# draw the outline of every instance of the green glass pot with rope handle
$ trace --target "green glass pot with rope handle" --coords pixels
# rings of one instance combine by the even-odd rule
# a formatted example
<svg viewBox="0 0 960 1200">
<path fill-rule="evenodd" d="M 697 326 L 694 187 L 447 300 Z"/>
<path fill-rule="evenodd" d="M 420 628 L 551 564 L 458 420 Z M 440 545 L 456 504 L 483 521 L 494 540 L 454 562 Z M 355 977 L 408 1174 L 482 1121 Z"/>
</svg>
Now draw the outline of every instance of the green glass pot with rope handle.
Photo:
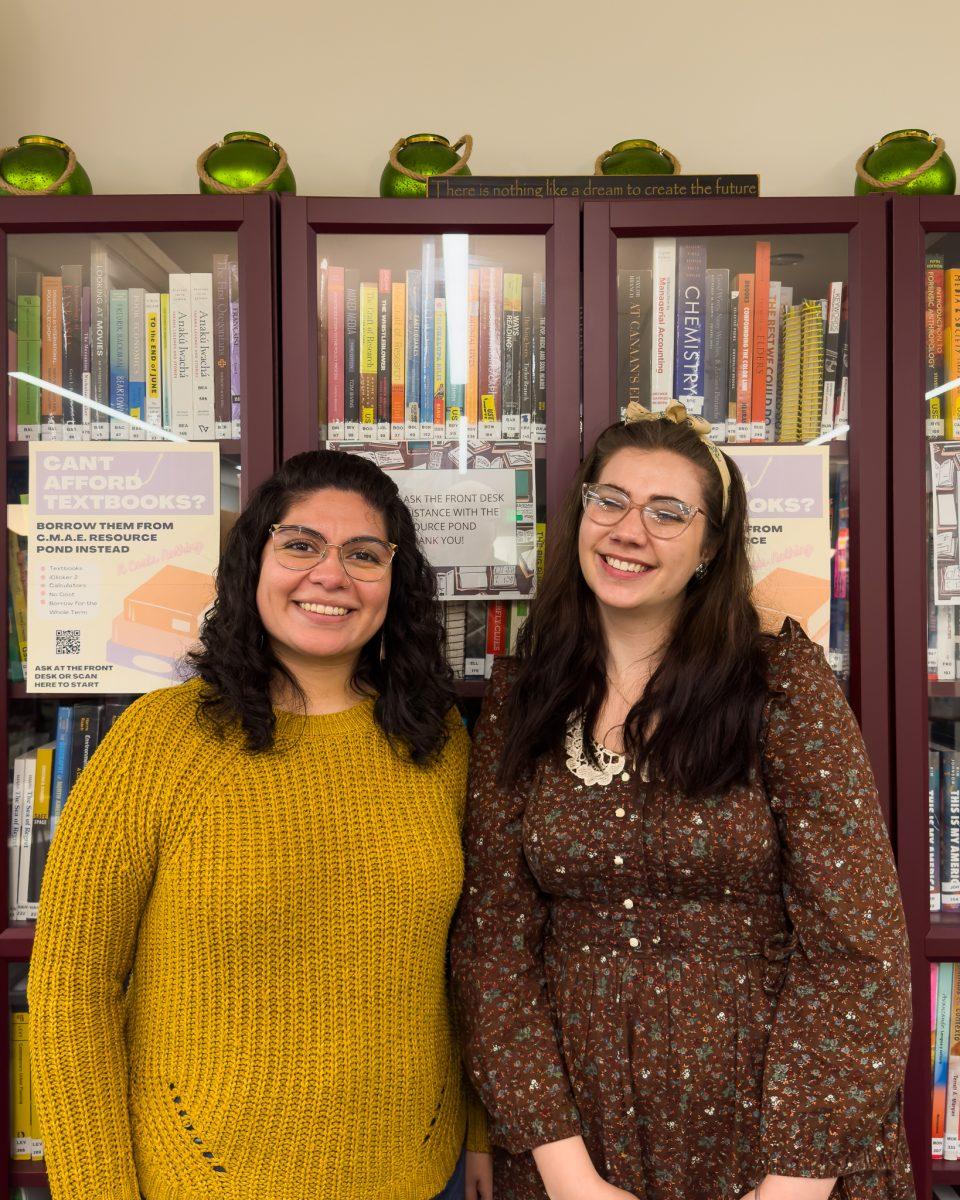
<svg viewBox="0 0 960 1200">
<path fill-rule="evenodd" d="M 647 139 L 629 139 L 616 143 L 611 149 L 596 157 L 594 175 L 627 175 L 680 174 L 681 165 L 674 155 L 654 141 Z"/>
<path fill-rule="evenodd" d="M 264 134 L 251 131 L 237 131 L 228 134 L 201 154 L 196 162 L 200 192 L 204 194 L 254 194 L 258 192 L 296 193 L 296 181 L 285 152 L 282 147 Z"/>
<path fill-rule="evenodd" d="M 17 146 L 0 151 L 0 195 L 91 195 L 93 190 L 88 175 L 76 158 L 75 152 L 64 142 L 56 138 L 35 134 L 19 137 Z"/>
<path fill-rule="evenodd" d="M 856 165 L 855 195 L 863 195 L 872 192 L 894 192 L 898 194 L 931 195 L 953 195 L 956 189 L 956 169 L 946 150 L 944 140 L 919 129 L 905 129 L 889 133 L 862 154 Z"/>
<path fill-rule="evenodd" d="M 471 171 L 467 165 L 473 146 L 472 135 L 464 135 L 452 144 L 443 135 L 420 133 L 401 138 L 390 151 L 389 160 L 382 173 L 379 190 L 381 197 L 407 198 L 425 197 L 427 189 L 427 176 L 470 175 Z"/>
</svg>

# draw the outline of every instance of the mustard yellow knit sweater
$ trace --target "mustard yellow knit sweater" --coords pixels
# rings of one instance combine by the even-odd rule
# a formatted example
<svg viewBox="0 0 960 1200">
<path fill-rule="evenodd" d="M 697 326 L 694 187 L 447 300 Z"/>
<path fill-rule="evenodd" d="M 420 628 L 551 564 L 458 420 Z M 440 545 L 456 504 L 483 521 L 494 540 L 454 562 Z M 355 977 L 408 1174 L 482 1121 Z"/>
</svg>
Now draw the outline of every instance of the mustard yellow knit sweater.
<svg viewBox="0 0 960 1200">
<path fill-rule="evenodd" d="M 470 1109 L 469 1146 L 485 1149 L 484 1117 L 467 1097 L 449 1014 L 445 978 L 447 931 L 463 882 L 460 840 L 468 750 L 466 733 L 452 712 L 447 747 L 436 765 L 422 770 L 395 755 L 373 720 L 372 700 L 337 714 L 305 718 L 278 713 L 278 753 L 245 755 L 238 736 L 222 744 L 200 730 L 195 721 L 198 684 L 194 682 L 143 697 L 118 720 L 71 794 L 49 855 L 29 982 L 34 1082 L 54 1200 L 279 1200 L 426 1200 L 440 1191 L 456 1165 Z"/>
</svg>

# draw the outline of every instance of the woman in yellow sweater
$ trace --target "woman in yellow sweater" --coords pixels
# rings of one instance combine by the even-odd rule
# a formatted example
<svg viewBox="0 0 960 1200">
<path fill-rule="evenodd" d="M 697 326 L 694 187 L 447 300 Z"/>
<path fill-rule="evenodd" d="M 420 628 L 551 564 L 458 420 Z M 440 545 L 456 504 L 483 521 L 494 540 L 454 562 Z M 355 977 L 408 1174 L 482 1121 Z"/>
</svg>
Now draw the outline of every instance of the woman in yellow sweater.
<svg viewBox="0 0 960 1200">
<path fill-rule="evenodd" d="M 229 536 L 190 682 L 142 697 L 117 722 L 70 795 L 48 862 L 30 976 L 34 1082 L 55 1200 L 307 1200 L 492 1200 L 483 1112 L 466 1094 L 444 981 L 447 933 L 463 880 L 460 842 L 468 743 L 455 709 L 429 567 L 417 546 L 412 519 L 388 476 L 357 456 L 323 451 L 296 456 L 256 491 Z"/>
</svg>

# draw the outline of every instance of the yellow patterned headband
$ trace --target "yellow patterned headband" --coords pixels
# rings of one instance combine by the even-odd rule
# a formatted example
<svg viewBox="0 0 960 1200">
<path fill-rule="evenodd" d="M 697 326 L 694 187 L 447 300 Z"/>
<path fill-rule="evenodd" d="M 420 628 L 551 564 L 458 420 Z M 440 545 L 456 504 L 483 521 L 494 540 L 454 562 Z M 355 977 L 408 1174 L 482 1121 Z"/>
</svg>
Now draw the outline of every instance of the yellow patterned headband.
<svg viewBox="0 0 960 1200">
<path fill-rule="evenodd" d="M 722 518 L 725 518 L 728 507 L 731 479 L 728 465 L 723 455 L 709 438 L 711 427 L 710 423 L 700 416 L 689 414 L 682 402 L 674 401 L 662 412 L 652 412 L 637 402 L 630 402 L 627 406 L 624 421 L 626 425 L 642 421 L 659 420 L 666 420 L 679 425 L 688 424 L 703 443 L 709 452 L 719 473 L 723 487 Z"/>
</svg>

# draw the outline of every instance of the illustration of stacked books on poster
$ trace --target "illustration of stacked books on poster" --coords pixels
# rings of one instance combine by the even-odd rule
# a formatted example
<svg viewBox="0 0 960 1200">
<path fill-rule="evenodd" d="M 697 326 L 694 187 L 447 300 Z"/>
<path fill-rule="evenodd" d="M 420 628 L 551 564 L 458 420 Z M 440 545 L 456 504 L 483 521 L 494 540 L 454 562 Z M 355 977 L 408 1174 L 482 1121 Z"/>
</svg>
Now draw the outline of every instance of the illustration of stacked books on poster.
<svg viewBox="0 0 960 1200">
<path fill-rule="evenodd" d="M 421 545 L 436 573 L 440 600 L 477 599 L 519 599 L 531 597 L 535 587 L 537 543 L 533 444 L 489 441 L 451 441 L 435 444 L 426 442 L 370 443 L 341 443 L 337 449 L 362 455 L 393 474 L 401 495 L 413 513 Z"/>
<path fill-rule="evenodd" d="M 107 644 L 107 660 L 117 665 L 171 678 L 178 675 L 183 654 L 197 641 L 203 616 L 214 597 L 214 582 L 209 574 L 167 564 L 126 596 L 121 610 L 113 619 L 111 640 Z"/>
<path fill-rule="evenodd" d="M 960 505 L 960 474 L 957 469 L 960 458 L 960 442 L 931 442 L 930 448 L 933 495 L 932 525 L 933 535 L 935 604 L 940 605 L 960 605 L 960 554 L 958 550 L 958 509 Z"/>
</svg>

